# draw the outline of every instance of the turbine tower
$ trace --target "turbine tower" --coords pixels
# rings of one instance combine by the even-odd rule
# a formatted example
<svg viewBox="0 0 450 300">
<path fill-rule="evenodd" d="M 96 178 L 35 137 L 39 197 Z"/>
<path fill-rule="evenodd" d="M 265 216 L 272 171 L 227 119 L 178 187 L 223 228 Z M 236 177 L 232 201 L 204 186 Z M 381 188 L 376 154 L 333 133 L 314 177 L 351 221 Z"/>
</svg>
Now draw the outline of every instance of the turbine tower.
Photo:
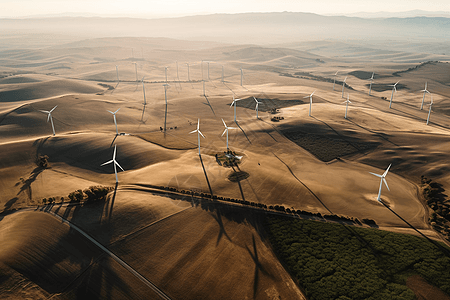
<svg viewBox="0 0 450 300">
<path fill-rule="evenodd" d="M 240 68 L 241 76 L 241 82 L 240 83 L 242 87 L 243 85 L 243 72 L 242 68 Z"/>
<path fill-rule="evenodd" d="M 332 76 L 334 76 L 333 87 L 333 92 L 335 89 L 335 83 L 337 75 L 339 71 L 335 71 L 337 72 Z"/>
<path fill-rule="evenodd" d="M 116 119 L 116 114 L 120 109 L 120 108 L 118 109 L 114 112 L 107 110 L 109 112 L 112 114 L 113 114 L 115 126 L 116 128 L 116 135 L 120 134 L 118 132 L 118 131 Z"/>
<path fill-rule="evenodd" d="M 51 122 L 53 134 L 54 137 L 55 135 L 55 131 L 53 122 L 51 113 L 56 109 L 57 105 L 49 111 L 41 110 L 40 111 L 48 114 L 47 123 L 50 119 Z"/>
<path fill-rule="evenodd" d="M 259 104 L 263 103 L 258 101 L 257 100 L 253 95 L 253 98 L 256 102 L 256 106 L 255 108 L 256 112 L 256 116 L 257 120 L 259 118 L 258 116 L 259 108 Z"/>
<path fill-rule="evenodd" d="M 380 178 L 380 185 L 377 200 L 379 202 L 381 202 L 381 193 L 383 182 L 384 182 L 388 190 L 390 191 L 390 190 L 387 183 L 385 178 L 391 166 L 391 164 L 390 164 L 384 173 L 381 175 L 375 173 L 369 172 L 371 174 L 376 176 Z"/>
<path fill-rule="evenodd" d="M 342 89 L 342 93 L 341 98 L 344 98 L 344 90 L 346 82 L 347 77 L 346 76 L 343 82 Z"/>
<path fill-rule="evenodd" d="M 371 93 L 371 89 L 374 79 L 374 73 L 373 71 L 371 78 L 367 79 L 370 80 L 369 95 L 370 97 Z"/>
<path fill-rule="evenodd" d="M 164 129 L 164 133 L 166 132 L 166 128 L 167 112 L 168 107 L 167 98 L 167 89 L 170 85 L 166 83 L 167 84 L 163 84 L 165 93 L 165 112 Z"/>
<path fill-rule="evenodd" d="M 142 81 L 143 92 L 144 102 L 143 104 L 145 105 L 147 104 L 146 101 L 145 87 L 144 82 L 144 76 L 141 81 Z"/>
<path fill-rule="evenodd" d="M 346 103 L 345 118 L 346 119 L 347 119 L 348 105 L 349 104 L 351 104 L 351 101 L 349 99 L 349 94 L 347 94 L 347 100 L 344 102 L 342 103 Z"/>
<path fill-rule="evenodd" d="M 431 101 L 429 105 L 429 110 L 426 124 L 427 126 L 429 123 L 431 112 L 432 105 L 433 103 L 433 99 L 431 94 L 430 92 L 431 100 Z"/>
<path fill-rule="evenodd" d="M 240 99 L 235 99 L 233 95 L 233 101 L 230 106 L 230 107 L 234 105 L 234 122 L 237 123 L 236 116 L 236 102 L 242 100 Z"/>
<path fill-rule="evenodd" d="M 229 145 L 228 141 L 229 141 L 228 137 L 228 133 L 229 129 L 239 129 L 235 127 L 228 127 L 223 119 L 222 120 L 225 127 L 224 132 L 223 130 L 222 137 L 226 132 L 226 144 L 227 150 L 229 150 L 229 146 L 227 145 Z"/>
<path fill-rule="evenodd" d="M 118 179 L 117 170 L 116 166 L 117 166 L 124 171 L 124 170 L 116 160 L 116 144 L 114 148 L 113 156 L 112 160 L 109 161 L 102 164 L 100 165 L 103 166 L 107 164 L 113 163 L 114 167 L 114 170 L 116 179 L 116 183 L 118 183 Z"/>
<path fill-rule="evenodd" d="M 393 99 L 394 91 L 396 92 L 397 91 L 396 86 L 399 82 L 398 80 L 394 85 L 388 85 L 393 87 L 391 95 L 390 103 L 389 108 L 391 108 L 392 103 Z"/>
<path fill-rule="evenodd" d="M 421 111 L 423 108 L 424 102 L 426 93 L 429 93 L 431 96 L 431 94 L 427 89 L 427 83 L 426 81 L 425 88 L 425 89 L 420 91 L 424 92 L 423 95 L 423 97 L 420 109 Z"/>
<path fill-rule="evenodd" d="M 132 63 L 135 65 L 135 69 L 136 81 L 138 81 L 137 67 L 137 63 L 135 62 Z"/>
<path fill-rule="evenodd" d="M 308 96 L 302 98 L 310 98 L 309 115 L 310 116 L 311 116 L 312 104 L 312 96 L 314 95 L 315 91 L 313 93 Z"/>
<path fill-rule="evenodd" d="M 199 128 L 199 118 L 198 120 L 197 129 L 193 131 L 189 132 L 191 133 L 189 134 L 197 132 L 198 134 L 198 142 L 199 156 L 201 156 L 200 145 L 200 135 L 204 138 L 205 138 L 203 134 L 201 132 Z"/>
<path fill-rule="evenodd" d="M 186 63 L 188 72 L 188 81 L 190 82 L 191 81 L 190 76 L 190 74 L 189 63 Z"/>
</svg>

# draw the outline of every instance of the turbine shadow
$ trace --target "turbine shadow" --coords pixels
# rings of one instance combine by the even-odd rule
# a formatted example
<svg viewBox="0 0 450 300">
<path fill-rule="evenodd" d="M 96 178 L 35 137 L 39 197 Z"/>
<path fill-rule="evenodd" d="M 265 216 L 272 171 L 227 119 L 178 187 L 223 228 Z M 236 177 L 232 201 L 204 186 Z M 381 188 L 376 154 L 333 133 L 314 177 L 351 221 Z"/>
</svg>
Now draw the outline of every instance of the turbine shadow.
<svg viewBox="0 0 450 300">
<path fill-rule="evenodd" d="M 220 228 L 219 234 L 216 243 L 216 247 L 217 247 L 222 237 L 225 235 L 226 238 L 231 242 L 232 242 L 231 238 L 229 236 L 226 231 L 223 223 L 221 210 L 220 206 L 217 206 L 215 210 L 216 214 L 217 215 L 211 214 L 218 224 Z"/>
<path fill-rule="evenodd" d="M 209 101 L 208 97 L 205 95 L 204 94 L 205 100 L 206 98 L 207 103 L 203 103 L 208 106 L 209 106 L 215 117 L 215 112 L 211 105 L 211 103 Z"/>
<path fill-rule="evenodd" d="M 245 197 L 243 192 L 242 187 L 240 183 L 240 180 L 237 180 L 238 185 L 240 190 L 241 195 L 243 200 L 245 201 Z M 233 170 L 233 172 L 237 173 L 236 172 L 233 165 L 231 166 Z M 239 170 L 240 171 L 239 167 L 236 165 L 235 165 Z"/>
<path fill-rule="evenodd" d="M 206 170 L 204 166 L 203 159 L 202 161 L 202 157 L 203 156 L 199 155 L 200 161 L 201 162 L 204 173 L 208 186 L 208 187 L 210 191 L 211 197 L 213 196 L 213 192 L 208 178 Z"/>
<path fill-rule="evenodd" d="M 246 249 L 250 255 L 255 265 L 254 277 L 253 290 L 253 298 L 255 298 L 257 292 L 259 281 L 259 273 L 261 272 L 266 275 L 272 278 L 273 278 L 273 276 L 267 272 L 261 263 L 258 256 L 258 251 L 256 245 L 254 234 L 252 234 L 253 250 L 253 254 L 252 252 L 246 244 Z"/>
<path fill-rule="evenodd" d="M 110 149 L 114 144 L 115 140 L 116 140 L 118 135 L 116 134 L 110 145 Z"/>
<path fill-rule="evenodd" d="M 431 239 L 422 233 L 411 224 L 408 222 L 394 211 L 387 205 L 382 201 L 380 203 L 388 209 L 406 224 L 419 234 L 437 247 L 448 256 L 450 256 L 450 250 L 449 250 L 441 245 L 435 241 Z"/>
<path fill-rule="evenodd" d="M 236 124 L 243 133 L 246 138 L 251 145 L 251 142 L 247 135 L 243 129 L 239 124 L 237 121 L 235 122 Z"/>
<path fill-rule="evenodd" d="M 120 82 L 117 82 L 116 86 L 112 89 L 111 93 L 112 95 L 118 86 Z"/>
</svg>

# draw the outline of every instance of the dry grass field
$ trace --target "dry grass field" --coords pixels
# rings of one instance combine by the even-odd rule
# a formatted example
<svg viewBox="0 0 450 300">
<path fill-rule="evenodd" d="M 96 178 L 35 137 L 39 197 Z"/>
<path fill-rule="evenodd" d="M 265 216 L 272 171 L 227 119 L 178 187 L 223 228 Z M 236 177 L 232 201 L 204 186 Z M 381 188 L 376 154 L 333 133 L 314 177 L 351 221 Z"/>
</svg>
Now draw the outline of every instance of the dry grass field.
<svg viewBox="0 0 450 300">
<path fill-rule="evenodd" d="M 445 195 L 450 188 L 449 146 L 450 140 L 450 56 L 375 50 L 363 53 L 337 42 L 321 44 L 308 43 L 271 47 L 192 42 L 167 39 L 103 38 L 69 43 L 43 48 L 0 52 L 0 220 L 0 298 L 69 299 L 91 298 L 110 299 L 134 298 L 151 299 L 160 297 L 153 289 L 72 227 L 56 218 L 53 213 L 67 220 L 105 247 L 172 299 L 305 299 L 303 292 L 276 256 L 257 219 L 240 208 L 211 208 L 179 199 L 171 194 L 157 193 L 150 186 L 167 187 L 269 205 L 279 205 L 311 212 L 374 220 L 380 229 L 408 234 L 418 234 L 376 200 L 380 181 L 368 172 L 380 174 L 392 163 L 387 179 L 390 190 L 383 186 L 381 197 L 384 203 L 410 224 L 430 238 L 444 240 L 429 224 L 429 212 L 422 199 L 419 180 L 423 175 L 442 185 Z M 116 160 L 124 170 L 118 173 L 118 186 L 105 200 L 90 204 L 69 202 L 68 193 L 93 186 L 115 186 L 113 164 L 100 166 L 112 159 L 115 145 L 117 149 Z M 230 126 L 228 147 L 242 157 L 238 167 L 230 168 L 217 163 L 216 156 L 227 150 L 222 119 Z M 426 125 L 430 96 L 426 95 L 424 111 L 420 109 L 425 82 L 434 97 L 430 122 Z M 199 158 L 196 131 L 198 119 L 203 134 Z M 401 82 L 390 109 L 391 87 L 397 80 Z M 235 170 L 249 175 L 238 181 L 228 179 Z M 44 112 L 56 106 L 52 114 L 55 136 Z M 376 75 L 372 92 L 368 96 L 368 81 L 373 71 Z M 130 47 L 142 50 L 142 57 L 131 57 Z M 39 157 L 48 155 L 48 167 L 39 166 Z M 344 116 L 347 93 L 351 102 L 346 120 Z M 237 120 L 234 124 L 233 96 L 237 99 Z M 426 295 L 428 287 L 424 284 L 424 291 L 412 288 L 416 295 Z M 253 97 L 261 101 L 257 119 Z M 46 204 L 42 199 L 56 197 L 56 203 Z M 107 111 L 116 112 L 118 136 L 112 115 Z M 309 95 L 315 92 L 309 117 Z M 342 99 L 342 85 L 345 75 L 347 85 Z M 334 74 L 338 70 L 336 84 L 333 91 Z M 168 82 L 166 106 L 164 85 Z M 240 68 L 244 74 L 242 86 Z"/>
</svg>

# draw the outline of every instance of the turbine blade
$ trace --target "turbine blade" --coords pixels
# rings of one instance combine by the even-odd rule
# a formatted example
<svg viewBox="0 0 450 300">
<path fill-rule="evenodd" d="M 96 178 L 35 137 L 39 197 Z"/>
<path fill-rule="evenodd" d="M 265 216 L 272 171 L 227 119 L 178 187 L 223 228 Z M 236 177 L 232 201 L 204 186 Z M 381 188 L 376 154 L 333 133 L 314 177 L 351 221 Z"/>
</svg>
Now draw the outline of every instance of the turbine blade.
<svg viewBox="0 0 450 300">
<path fill-rule="evenodd" d="M 383 174 L 382 177 L 385 177 L 387 174 L 391 166 L 391 163 Z"/>
<path fill-rule="evenodd" d="M 382 178 L 382 175 L 376 174 L 377 173 L 368 172 L 371 174 L 376 176 L 380 178 Z"/>
<path fill-rule="evenodd" d="M 190 132 L 189 133 L 189 134 L 197 132 L 197 130 L 195 130 Z"/>
<path fill-rule="evenodd" d="M 55 107 L 50 110 L 50 114 L 52 112 L 56 109 L 57 105 Z"/>
<path fill-rule="evenodd" d="M 114 149 L 113 156 L 113 160 L 115 160 L 116 154 L 116 144 Z"/>
<path fill-rule="evenodd" d="M 117 161 L 114 160 L 114 162 L 123 172 L 124 170 Z"/>
<path fill-rule="evenodd" d="M 118 108 L 120 109 L 118 109 L 113 113 L 115 114 L 122 108 Z"/>
<path fill-rule="evenodd" d="M 199 132 L 199 120 L 198 118 L 197 129 Z"/>
<path fill-rule="evenodd" d="M 227 128 L 225 128 L 221 136 L 222 136 L 227 132 Z"/>
<path fill-rule="evenodd" d="M 386 180 L 384 179 L 386 178 L 382 178 L 383 181 L 389 191 L 390 191 L 389 187 Z"/>
<path fill-rule="evenodd" d="M 41 112 L 46 113 L 48 114 L 49 112 L 50 111 L 40 110 Z"/>
<path fill-rule="evenodd" d="M 48 123 L 50 120 L 51 114 L 49 111 L 47 121 Z"/>
<path fill-rule="evenodd" d="M 200 132 L 202 131 L 198 131 L 199 134 L 204 138 L 206 137 Z"/>
<path fill-rule="evenodd" d="M 239 128 L 233 127 L 226 127 L 229 129 L 237 129 Z"/>
<path fill-rule="evenodd" d="M 108 110 L 107 111 L 114 115 L 115 113 L 116 112 L 112 112 Z"/>
<path fill-rule="evenodd" d="M 102 166 L 113 162 L 113 160 L 111 160 L 109 161 L 104 163 L 99 166 Z"/>
<path fill-rule="evenodd" d="M 226 129 L 227 127 L 227 126 L 223 119 L 222 120 L 225 127 Z"/>
</svg>

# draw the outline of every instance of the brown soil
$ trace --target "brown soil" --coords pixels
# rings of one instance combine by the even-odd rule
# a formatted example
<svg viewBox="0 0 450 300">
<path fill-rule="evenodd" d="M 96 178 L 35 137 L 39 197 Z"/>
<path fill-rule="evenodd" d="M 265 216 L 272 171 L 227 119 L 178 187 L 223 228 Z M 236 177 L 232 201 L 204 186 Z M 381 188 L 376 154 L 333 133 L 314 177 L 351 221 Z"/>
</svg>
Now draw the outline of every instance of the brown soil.
<svg viewBox="0 0 450 300">
<path fill-rule="evenodd" d="M 431 285 L 419 275 L 413 275 L 408 278 L 406 283 L 407 287 L 411 289 L 415 294 L 418 300 L 450 300 L 450 297 L 438 288 Z"/>
</svg>

